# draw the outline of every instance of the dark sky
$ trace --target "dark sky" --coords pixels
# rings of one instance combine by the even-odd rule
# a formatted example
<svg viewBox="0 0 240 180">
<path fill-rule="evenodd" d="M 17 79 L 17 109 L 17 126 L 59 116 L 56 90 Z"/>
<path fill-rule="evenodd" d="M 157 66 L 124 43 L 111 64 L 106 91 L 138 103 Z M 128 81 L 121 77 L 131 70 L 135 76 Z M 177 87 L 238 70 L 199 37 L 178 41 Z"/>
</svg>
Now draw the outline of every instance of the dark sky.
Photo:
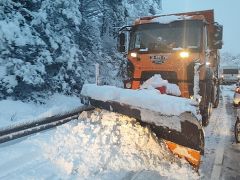
<svg viewBox="0 0 240 180">
<path fill-rule="evenodd" d="M 240 0 L 161 0 L 163 1 L 163 5 L 162 9 L 164 14 L 170 13 L 200 10 L 214 9 L 215 15 L 215 20 L 224 26 L 224 45 L 222 51 L 223 52 L 229 52 L 235 55 L 240 53 Z"/>
</svg>

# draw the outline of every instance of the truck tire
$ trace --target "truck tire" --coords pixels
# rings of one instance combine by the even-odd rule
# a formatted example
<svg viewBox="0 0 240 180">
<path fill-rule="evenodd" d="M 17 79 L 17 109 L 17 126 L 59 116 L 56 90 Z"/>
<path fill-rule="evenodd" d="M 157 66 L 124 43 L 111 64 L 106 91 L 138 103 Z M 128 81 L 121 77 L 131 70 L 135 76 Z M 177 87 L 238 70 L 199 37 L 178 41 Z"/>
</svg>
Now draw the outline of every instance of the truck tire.
<svg viewBox="0 0 240 180">
<path fill-rule="evenodd" d="M 200 108 L 202 117 L 202 124 L 203 126 L 207 126 L 209 123 L 209 119 L 211 115 L 213 106 L 213 99 L 215 99 L 214 96 L 215 93 L 213 93 L 214 91 L 215 85 L 212 80 L 212 78 L 213 74 L 210 69 L 207 69 L 206 76 L 206 82 L 205 87 L 203 91 L 203 98 L 204 102 L 202 103 L 202 107 Z M 215 106 L 218 103 L 217 100 Z"/>
<path fill-rule="evenodd" d="M 213 93 L 213 98 L 212 99 L 213 99 L 212 104 L 213 108 L 217 108 L 219 103 L 220 93 L 220 89 L 219 84 L 217 88 L 216 86 L 217 90 L 217 94 L 215 95 L 214 91 Z M 215 97 L 216 95 L 216 98 L 214 98 Z"/>
<path fill-rule="evenodd" d="M 206 101 L 207 101 L 205 106 L 201 114 L 202 116 L 202 125 L 206 127 L 209 123 L 209 119 L 211 115 L 212 109 L 212 105 L 211 100 L 210 102 L 208 98 Z"/>
<path fill-rule="evenodd" d="M 234 131 L 235 135 L 236 143 L 240 143 L 240 120 L 237 118 L 235 125 Z"/>
<path fill-rule="evenodd" d="M 202 124 L 203 126 L 207 126 L 209 123 L 209 119 L 211 115 L 212 111 L 212 98 L 213 100 L 212 95 L 213 95 L 212 92 L 212 88 L 213 90 L 212 82 L 211 84 L 208 80 L 207 87 L 208 87 L 205 92 L 204 95 L 204 104 L 203 102 L 201 110 L 202 120 Z"/>
</svg>

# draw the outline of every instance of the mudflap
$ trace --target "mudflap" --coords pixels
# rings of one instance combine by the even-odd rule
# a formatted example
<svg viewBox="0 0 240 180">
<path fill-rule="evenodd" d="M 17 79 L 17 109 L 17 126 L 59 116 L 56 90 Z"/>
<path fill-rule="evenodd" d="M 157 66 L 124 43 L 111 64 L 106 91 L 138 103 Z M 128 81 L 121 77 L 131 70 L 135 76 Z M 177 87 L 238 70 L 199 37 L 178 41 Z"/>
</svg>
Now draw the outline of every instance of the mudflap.
<svg viewBox="0 0 240 180">
<path fill-rule="evenodd" d="M 182 158 L 184 158 L 192 165 L 196 168 L 198 168 L 200 164 L 201 156 L 204 152 L 204 134 L 203 129 L 200 123 L 194 115 L 189 112 L 185 112 L 178 116 L 167 116 L 157 112 L 137 107 L 133 107 L 129 105 L 118 103 L 120 102 L 106 101 L 106 102 L 89 98 L 84 98 L 84 101 L 81 101 L 85 104 L 89 104 L 94 107 L 122 114 L 136 119 L 142 126 L 147 127 L 159 138 L 164 139 L 166 144 L 171 151 L 175 154 Z"/>
</svg>

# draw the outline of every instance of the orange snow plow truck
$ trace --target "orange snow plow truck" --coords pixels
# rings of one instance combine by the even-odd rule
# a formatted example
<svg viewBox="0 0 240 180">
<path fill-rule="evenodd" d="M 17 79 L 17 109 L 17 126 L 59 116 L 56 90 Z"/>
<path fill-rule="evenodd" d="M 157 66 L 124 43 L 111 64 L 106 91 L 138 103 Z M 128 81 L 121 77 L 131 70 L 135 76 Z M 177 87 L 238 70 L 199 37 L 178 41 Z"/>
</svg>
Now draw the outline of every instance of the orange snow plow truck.
<svg viewBox="0 0 240 180">
<path fill-rule="evenodd" d="M 217 107 L 219 100 L 219 91 L 218 74 L 219 60 L 220 58 L 218 50 L 222 48 L 222 26 L 214 21 L 214 10 L 205 10 L 207 11 L 202 11 L 182 13 L 166 15 L 143 17 L 136 20 L 135 21 L 133 26 L 125 26 L 120 30 L 119 41 L 119 50 L 122 52 L 127 52 L 128 62 L 128 73 L 129 79 L 125 81 L 125 88 L 138 89 L 142 83 L 155 74 L 160 74 L 162 78 L 168 80 L 168 82 L 176 84 L 180 87 L 182 97 L 193 98 L 194 80 L 194 67 L 195 63 L 200 63 L 199 74 L 200 72 L 200 78 L 199 85 L 201 98 L 197 99 L 200 103 L 200 110 L 202 117 L 202 124 L 207 126 L 212 107 Z M 130 34 L 127 45 L 124 31 Z"/>
<path fill-rule="evenodd" d="M 142 17 L 136 20 L 132 26 L 126 26 L 121 29 L 119 35 L 119 51 L 127 53 L 128 63 L 128 78 L 125 82 L 125 88 L 134 89 L 138 89 L 142 83 L 155 74 L 160 74 L 162 78 L 168 80 L 168 82 L 173 83 L 178 85 L 180 89 L 182 97 L 193 98 L 194 92 L 194 67 L 195 63 L 200 63 L 199 72 L 199 85 L 200 95 L 198 100 L 200 112 L 202 116 L 202 124 L 207 126 L 211 112 L 211 107 L 218 107 L 219 97 L 218 70 L 220 57 L 219 55 L 219 51 L 222 47 L 222 35 L 223 27 L 214 21 L 214 10 L 207 10 L 205 11 L 190 12 L 166 15 Z M 198 153 L 192 153 L 195 158 L 198 159 Z M 170 148 L 175 145 L 169 144 Z"/>
<path fill-rule="evenodd" d="M 204 151 L 204 134 L 202 124 L 207 125 L 212 106 L 217 107 L 219 99 L 218 68 L 219 64 L 219 55 L 218 51 L 222 46 L 222 26 L 214 22 L 214 13 L 212 9 L 206 11 L 192 12 L 175 14 L 144 17 L 137 19 L 132 26 L 126 26 L 120 29 L 119 34 L 119 50 L 127 55 L 128 63 L 128 78 L 124 83 L 126 89 L 112 88 L 105 86 L 96 86 L 84 85 L 81 94 L 84 99 L 84 104 L 89 104 L 94 107 L 123 114 L 136 119 L 141 125 L 150 129 L 159 139 L 163 139 L 169 149 L 175 154 L 186 159 L 195 167 L 199 167 L 201 159 L 201 155 Z M 181 92 L 181 97 L 173 96 L 158 96 L 169 98 L 169 102 L 173 98 L 182 101 L 190 102 L 189 98 L 194 98 L 198 111 L 200 110 L 202 121 L 195 115 L 187 110 L 180 115 L 164 115 L 163 113 L 141 107 L 137 102 L 142 105 L 145 102 L 158 102 L 157 97 L 151 100 L 148 96 L 141 95 L 141 90 L 136 90 L 147 80 L 156 74 L 160 74 L 162 78 L 166 80 L 170 83 L 178 85 Z M 112 89 L 111 94 L 127 94 L 133 94 L 128 96 L 129 103 L 125 98 L 109 98 L 105 91 Z M 173 106 L 177 106 L 175 102 L 170 102 Z M 100 94 L 90 94 L 96 91 Z M 130 101 L 134 101 L 137 104 L 131 104 Z M 195 95 L 198 90 L 200 94 Z"/>
</svg>

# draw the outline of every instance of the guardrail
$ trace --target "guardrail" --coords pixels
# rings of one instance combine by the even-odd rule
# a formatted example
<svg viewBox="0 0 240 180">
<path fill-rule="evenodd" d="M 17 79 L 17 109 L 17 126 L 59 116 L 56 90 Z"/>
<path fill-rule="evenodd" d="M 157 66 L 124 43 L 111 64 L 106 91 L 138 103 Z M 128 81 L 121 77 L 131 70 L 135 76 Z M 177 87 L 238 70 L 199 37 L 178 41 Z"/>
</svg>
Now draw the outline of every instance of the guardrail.
<svg viewBox="0 0 240 180">
<path fill-rule="evenodd" d="M 91 106 L 82 106 L 80 107 L 74 109 L 74 110 L 55 115 L 48 117 L 43 118 L 36 120 L 30 121 L 5 128 L 0 129 L 0 144 L 9 141 L 26 136 L 32 134 L 48 129 L 52 128 L 57 126 L 68 122 L 74 119 L 78 118 L 79 114 L 84 111 L 89 111 L 95 109 Z"/>
</svg>

